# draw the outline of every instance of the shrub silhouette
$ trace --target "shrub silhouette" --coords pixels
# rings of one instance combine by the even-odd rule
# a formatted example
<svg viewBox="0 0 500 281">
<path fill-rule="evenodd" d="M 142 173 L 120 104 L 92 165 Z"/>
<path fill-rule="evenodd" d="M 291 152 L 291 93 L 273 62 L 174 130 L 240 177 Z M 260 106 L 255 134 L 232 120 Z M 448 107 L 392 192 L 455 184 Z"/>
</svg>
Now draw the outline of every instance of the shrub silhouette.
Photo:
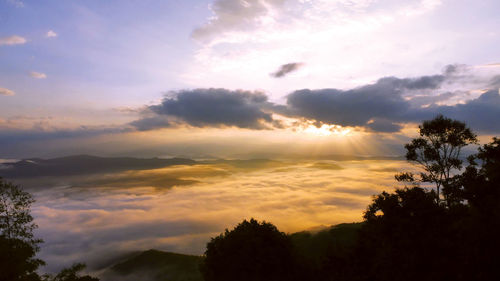
<svg viewBox="0 0 500 281">
<path fill-rule="evenodd" d="M 271 223 L 261 222 L 252 219 L 249 221 L 245 220 L 237 226 L 232 231 L 227 230 L 222 234 L 212 239 L 207 245 L 204 262 L 201 266 L 201 269 L 204 279 L 208 281 L 227 281 L 231 280 L 248 281 L 268 281 L 293 280 L 294 276 L 293 272 L 294 268 L 294 264 L 292 254 L 292 245 L 290 240 L 287 235 L 281 232 Z"/>
</svg>

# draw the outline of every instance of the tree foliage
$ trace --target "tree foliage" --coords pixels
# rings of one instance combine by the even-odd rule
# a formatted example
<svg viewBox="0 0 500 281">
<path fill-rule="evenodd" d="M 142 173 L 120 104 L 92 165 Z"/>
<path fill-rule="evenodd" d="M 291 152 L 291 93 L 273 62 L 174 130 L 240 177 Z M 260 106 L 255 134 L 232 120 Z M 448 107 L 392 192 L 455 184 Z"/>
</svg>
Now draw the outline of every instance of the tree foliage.
<svg viewBox="0 0 500 281">
<path fill-rule="evenodd" d="M 468 144 L 476 142 L 476 136 L 463 123 L 439 116 L 433 120 L 425 121 L 420 128 L 421 137 L 414 140 L 406 146 L 408 160 L 416 162 L 424 168 L 420 181 L 436 184 L 437 192 L 426 190 L 415 185 L 389 193 L 385 192 L 376 196 L 364 215 L 365 224 L 362 230 L 356 256 L 362 258 L 358 270 L 363 273 L 352 280 L 498 280 L 500 263 L 495 257 L 500 251 L 500 243 L 497 239 L 500 235 L 500 140 L 495 137 L 491 143 L 479 147 L 477 154 L 470 156 L 467 167 L 462 170 L 461 149 Z M 403 173 L 395 176 L 399 181 L 415 183 L 414 175 L 410 173 Z M 444 204 L 435 204 L 433 198 L 438 198 L 439 187 L 443 187 Z"/>
<path fill-rule="evenodd" d="M 442 253 L 453 254 L 454 250 L 448 243 L 444 243 L 438 238 L 443 237 L 451 240 L 453 235 L 446 226 L 449 218 L 447 212 L 442 206 L 435 203 L 435 193 L 418 187 L 398 189 L 391 193 L 385 192 L 375 197 L 372 203 L 368 207 L 364 215 L 365 221 L 361 234 L 356 256 L 362 257 L 362 265 L 358 271 L 363 273 L 363 280 L 454 280 L 455 276 L 447 271 L 447 259 L 440 258 Z"/>
<path fill-rule="evenodd" d="M 63 269 L 60 273 L 55 276 L 47 275 L 41 276 L 36 272 L 40 266 L 46 263 L 40 259 L 36 258 L 36 254 L 40 249 L 39 245 L 43 240 L 35 238 L 33 231 L 38 227 L 34 222 L 31 212 L 31 206 L 35 201 L 31 194 L 22 190 L 19 186 L 15 185 L 0 178 L 0 281 L 98 281 L 99 279 L 86 275 L 81 277 L 77 274 L 86 267 L 82 264 L 76 264 L 69 268 Z"/>
<path fill-rule="evenodd" d="M 85 264 L 79 263 L 77 263 L 68 268 L 65 268 L 58 273 L 57 275 L 53 276 L 45 276 L 45 280 L 43 281 L 99 281 L 99 279 L 88 275 L 83 275 L 82 277 L 79 273 L 86 268 Z"/>
<path fill-rule="evenodd" d="M 201 268 L 204 279 L 208 281 L 227 281 L 231 280 L 248 281 L 263 281 L 294 280 L 293 270 L 294 266 L 292 251 L 292 245 L 290 240 L 287 235 L 279 231 L 275 226 L 270 223 L 264 222 L 261 223 L 253 219 L 249 221 L 245 220 L 237 226 L 232 231 L 227 230 L 222 234 L 212 239 L 207 245 L 204 261 Z"/>
<path fill-rule="evenodd" d="M 33 222 L 33 218 L 31 215 L 31 205 L 34 201 L 32 195 L 24 191 L 18 186 L 11 183 L 7 182 L 0 178 L 0 227 L 1 235 L 8 239 L 19 239 L 26 241 L 34 242 L 36 244 L 42 241 L 34 239 L 33 230 L 37 228 L 37 225 Z"/>
<path fill-rule="evenodd" d="M 36 272 L 39 266 L 45 264 L 42 260 L 35 258 L 36 254 L 39 250 L 39 244 L 43 241 L 34 237 L 33 231 L 37 226 L 33 221 L 30 210 L 31 205 L 34 201 L 33 197 L 18 186 L 9 183 L 0 178 L 0 273 L 0 280 L 6 280 L 10 281 L 21 280 L 38 280 L 40 278 Z"/>
<path fill-rule="evenodd" d="M 440 189 L 449 185 L 450 181 L 453 176 L 453 172 L 461 169 L 463 161 L 461 159 L 460 154 L 463 147 L 477 142 L 476 135 L 467 127 L 465 123 L 439 115 L 432 120 L 425 121 L 419 127 L 419 131 L 420 137 L 414 139 L 409 143 L 405 145 L 407 151 L 406 155 L 406 159 L 419 165 L 424 171 L 420 173 L 420 177 L 419 181 L 436 184 L 436 196 L 438 203 L 440 198 Z M 396 176 L 396 180 L 410 182 L 416 180 L 413 174 L 409 173 L 404 173 Z M 445 197 L 449 194 L 444 190 Z"/>
</svg>

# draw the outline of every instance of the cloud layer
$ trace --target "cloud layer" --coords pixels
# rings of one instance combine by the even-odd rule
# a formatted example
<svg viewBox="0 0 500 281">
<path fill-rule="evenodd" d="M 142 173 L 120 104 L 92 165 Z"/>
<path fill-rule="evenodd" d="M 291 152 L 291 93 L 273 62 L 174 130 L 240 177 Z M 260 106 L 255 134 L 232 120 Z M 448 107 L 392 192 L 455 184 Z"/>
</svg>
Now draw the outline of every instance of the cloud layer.
<svg viewBox="0 0 500 281">
<path fill-rule="evenodd" d="M 40 255 L 52 266 L 49 270 L 57 270 L 76 261 L 86 261 L 93 270 L 103 263 L 126 252 L 153 248 L 184 253 L 201 254 L 208 240 L 225 229 L 233 226 L 245 218 L 253 217 L 270 221 L 284 231 L 293 232 L 323 225 L 329 225 L 349 221 L 358 221 L 371 196 L 392 185 L 394 171 L 407 164 L 401 161 L 323 161 L 315 162 L 283 162 L 255 169 L 221 163 L 204 165 L 168 167 L 164 169 L 112 174 L 106 175 L 115 178 L 122 178 L 125 187 L 96 182 L 83 188 L 61 187 L 40 189 L 35 193 L 37 201 L 33 209 L 36 220 L 40 227 L 37 234 L 45 240 Z M 174 175 L 197 180 L 191 186 L 179 185 L 171 189 L 158 189 L 151 186 L 164 180 L 165 175 Z M 150 177 L 148 181 L 141 181 L 137 186 L 137 176 Z M 54 186 L 61 186 L 61 181 Z"/>
<path fill-rule="evenodd" d="M 0 38 L 0 46 L 5 45 L 15 45 L 24 44 L 28 41 L 26 39 L 20 36 L 16 35 L 11 35 L 13 36 L 1 37 Z"/>
<path fill-rule="evenodd" d="M 175 92 L 172 96 L 164 98 L 160 104 L 149 107 L 149 115 L 130 124 L 140 130 L 148 130 L 185 124 L 195 127 L 232 127 L 254 129 L 286 128 L 294 125 L 286 125 L 276 116 L 280 115 L 284 117 L 311 121 L 319 127 L 325 124 L 364 128 L 369 131 L 384 132 L 399 132 L 404 124 L 410 122 L 419 123 L 423 120 L 430 119 L 439 114 L 467 122 L 474 129 L 486 133 L 500 132 L 500 127 L 495 120 L 500 114 L 500 96 L 498 92 L 498 77 L 480 79 L 468 73 L 467 67 L 460 65 L 450 65 L 444 69 L 442 74 L 424 76 L 409 78 L 385 77 L 373 83 L 350 89 L 307 89 L 297 90 L 286 96 L 286 104 L 282 105 L 269 102 L 267 97 L 263 92 L 237 91 L 222 89 L 198 89 Z M 297 68 L 299 64 L 294 63 L 284 65 L 275 73 L 275 77 L 281 77 Z M 445 89 L 454 87 L 469 89 L 449 91 Z M 466 85 L 470 81 L 476 81 L 471 85 Z M 479 94 L 475 87 L 480 87 Z"/>
<path fill-rule="evenodd" d="M 329 140 L 336 144 L 346 132 L 352 137 L 363 135 L 370 144 L 380 142 L 374 140 L 379 137 L 383 139 L 384 147 L 369 151 L 376 154 L 395 150 L 387 144 L 398 143 L 397 152 L 401 143 L 407 142 L 406 126 L 417 124 L 441 114 L 465 122 L 479 134 L 500 134 L 500 126 L 497 120 L 500 115 L 500 100 L 497 71 L 490 65 L 487 75 L 474 74 L 473 67 L 454 65 L 448 67 L 440 74 L 407 78 L 385 77 L 372 83 L 349 89 L 332 88 L 296 90 L 285 96 L 283 104 L 271 101 L 266 93 L 259 91 L 233 90 L 221 88 L 192 89 L 170 92 L 159 102 L 133 110 L 121 124 L 83 126 L 79 124 L 56 124 L 54 120 L 20 118 L 13 117 L 0 120 L 0 142 L 3 148 L 2 155 L 23 155 L 31 158 L 30 152 L 40 156 L 39 151 L 47 151 L 50 146 L 55 152 L 66 146 L 67 154 L 78 153 L 102 153 L 103 149 L 93 144 L 113 141 L 110 152 L 132 150 L 132 155 L 137 155 L 134 146 L 144 149 L 145 145 L 139 136 L 155 139 L 154 149 L 148 150 L 149 155 L 161 155 L 167 151 L 167 143 L 175 147 L 176 155 L 201 155 L 212 154 L 213 147 L 230 150 L 240 146 L 242 140 L 252 138 L 252 146 L 245 149 L 268 151 L 276 143 L 286 143 L 289 138 L 301 138 L 304 142 L 308 136 L 333 136 Z M 232 128 L 231 134 L 239 136 L 227 142 L 220 143 L 221 129 Z M 13 95 L 12 90 L 1 88 L 0 95 Z M 160 129 L 168 128 L 171 132 L 165 137 Z M 299 150 L 305 152 L 305 144 Z M 59 152 L 50 156 L 63 155 Z M 261 130 L 257 134 L 251 130 Z M 200 127 L 204 130 L 191 130 Z M 398 133 L 389 135 L 384 133 Z"/>
<path fill-rule="evenodd" d="M 15 92 L 6 88 L 1 88 L 0 86 L 0 95 L 9 96 L 15 95 Z"/>
</svg>

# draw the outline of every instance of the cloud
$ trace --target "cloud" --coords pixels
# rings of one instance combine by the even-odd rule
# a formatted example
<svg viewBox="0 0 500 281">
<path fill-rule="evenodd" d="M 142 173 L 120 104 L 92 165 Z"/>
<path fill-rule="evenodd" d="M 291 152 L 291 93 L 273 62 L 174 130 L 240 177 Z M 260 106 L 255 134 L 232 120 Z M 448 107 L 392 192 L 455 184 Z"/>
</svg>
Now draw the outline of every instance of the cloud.
<svg viewBox="0 0 500 281">
<path fill-rule="evenodd" d="M 426 106 L 437 103 L 446 101 L 456 96 L 462 94 L 460 95 L 466 94 L 466 93 L 458 91 L 459 92 L 446 92 L 441 94 L 435 95 L 427 94 L 429 95 L 416 95 L 411 97 L 410 99 L 413 106 Z"/>
<path fill-rule="evenodd" d="M 33 214 L 39 226 L 37 233 L 44 241 L 40 255 L 49 265 L 48 271 L 55 271 L 73 262 L 85 260 L 91 269 L 99 268 L 102 261 L 124 252 L 154 248 L 183 253 L 202 254 L 209 239 L 246 218 L 254 217 L 271 221 L 283 231 L 290 232 L 300 231 L 319 225 L 329 225 L 347 221 L 360 221 L 362 212 L 371 199 L 370 195 L 379 193 L 382 188 L 393 185 L 393 173 L 372 172 L 369 168 L 405 168 L 409 165 L 403 161 L 346 161 L 341 164 L 344 169 L 340 171 L 311 167 L 315 162 L 303 162 L 283 163 L 284 167 L 293 166 L 295 170 L 274 173 L 275 165 L 261 170 L 243 169 L 233 172 L 218 164 L 206 165 L 205 169 L 211 168 L 210 173 L 204 170 L 197 170 L 188 176 L 201 181 L 189 186 L 180 186 L 171 190 L 148 188 L 148 183 L 134 188 L 108 188 L 98 184 L 84 188 L 67 188 L 61 186 L 62 180 L 34 191 L 37 200 L 33 207 Z M 182 167 L 169 167 L 155 172 L 154 178 L 165 174 L 177 175 Z M 211 170 L 221 170 L 231 173 L 223 177 L 213 177 Z M 334 167 L 336 162 L 321 161 Z M 92 180 L 92 177 L 81 177 L 80 180 Z M 128 178 L 122 181 L 127 186 Z M 187 169 L 197 169 L 196 165 Z M 114 178 L 117 174 L 108 174 Z M 145 170 L 145 175 L 152 171 Z"/>
<path fill-rule="evenodd" d="M 302 63 L 290 63 L 282 65 L 281 65 L 279 69 L 275 72 L 271 74 L 272 77 L 279 78 L 283 77 L 288 74 L 297 70 L 305 64 Z"/>
<path fill-rule="evenodd" d="M 334 124 L 344 126 L 355 126 L 364 127 L 376 132 L 397 132 L 402 128 L 401 123 L 414 122 L 419 123 L 424 120 L 433 118 L 438 114 L 443 114 L 448 117 L 464 121 L 475 130 L 484 133 L 500 133 L 500 126 L 496 120 L 500 114 L 500 97 L 498 88 L 489 90 L 477 97 L 451 105 L 441 105 L 436 102 L 445 101 L 460 94 L 460 92 L 436 94 L 444 84 L 453 83 L 463 78 L 462 76 L 456 76 L 458 67 L 450 66 L 440 75 L 425 76 L 413 78 L 405 78 L 387 77 L 379 79 L 376 83 L 346 90 L 334 89 L 326 89 L 314 90 L 306 89 L 295 91 L 287 96 L 287 106 L 279 108 L 280 113 L 291 117 L 304 118 L 316 121 L 320 124 Z M 496 86 L 496 77 L 486 86 Z M 467 95 L 468 91 L 461 91 L 462 95 Z"/>
<path fill-rule="evenodd" d="M 439 5 L 440 0 L 413 0 L 403 4 L 389 2 L 381 4 L 371 0 L 351 1 L 339 0 L 335 1 L 313 0 L 215 0 L 209 7 L 212 13 L 205 24 L 193 30 L 191 36 L 196 40 L 206 43 L 211 43 L 220 39 L 224 40 L 224 35 L 236 35 L 240 41 L 243 34 L 249 34 L 248 38 L 256 39 L 256 37 L 265 38 L 270 32 L 281 31 L 284 26 L 287 31 L 293 31 L 298 26 L 302 27 L 320 23 L 329 23 L 329 25 L 341 23 L 346 26 L 344 19 L 359 15 L 365 17 L 369 12 L 379 16 L 373 12 L 381 6 L 387 10 L 391 10 L 393 14 L 408 14 L 418 15 L 432 10 Z M 262 32 L 264 30 L 269 32 Z"/>
<path fill-rule="evenodd" d="M 49 30 L 46 34 L 46 36 L 47 38 L 56 37 L 58 36 L 58 34 L 52 30 Z"/>
<path fill-rule="evenodd" d="M 500 131 L 500 127 L 492 125 L 483 125 L 495 120 L 494 116 L 498 113 L 497 99 L 498 89 L 498 77 L 493 74 L 486 77 L 475 76 L 466 65 L 448 65 L 441 74 L 420 76 L 409 78 L 383 77 L 372 83 L 349 89 L 338 89 L 334 88 L 297 90 L 286 96 L 286 104 L 270 103 L 265 93 L 240 90 L 216 89 L 212 88 L 177 91 L 164 98 L 160 104 L 149 106 L 143 113 L 144 117 L 128 124 L 139 130 L 150 130 L 176 126 L 184 124 L 196 127 L 232 127 L 254 129 L 285 129 L 305 121 L 319 127 L 326 125 L 336 125 L 362 128 L 375 132 L 391 133 L 400 131 L 405 123 L 413 122 L 418 123 L 424 120 L 433 118 L 436 114 L 444 114 L 456 119 L 466 121 L 482 132 Z M 298 67 L 300 63 L 284 64 L 274 75 L 280 78 Z M 300 122 L 284 122 L 272 114 L 298 119 Z M 480 96 L 476 93 L 479 89 L 494 89 Z M 480 124 L 480 120 L 471 113 L 484 117 L 486 123 Z"/>
<path fill-rule="evenodd" d="M 376 120 L 371 120 L 367 122 L 366 127 L 372 130 L 377 132 L 390 133 L 397 132 L 401 130 L 402 126 L 398 124 L 396 124 L 389 120 L 383 119 L 374 119 Z"/>
<path fill-rule="evenodd" d="M 171 127 L 171 125 L 166 116 L 153 116 L 151 117 L 146 117 L 130 122 L 129 124 L 137 129 L 137 130 L 141 131 L 145 131 Z"/>
<path fill-rule="evenodd" d="M 24 44 L 28 41 L 26 39 L 20 36 L 16 35 L 11 35 L 13 36 L 1 37 L 0 38 L 0 46 L 5 45 L 15 45 Z"/>
<path fill-rule="evenodd" d="M 498 88 L 481 94 L 478 98 L 470 100 L 462 104 L 458 104 L 451 106 L 446 105 L 442 106 L 433 105 L 426 108 L 420 109 L 414 111 L 414 117 L 413 119 L 410 113 L 409 117 L 415 121 L 433 118 L 437 114 L 442 114 L 450 118 L 464 121 L 475 131 L 482 133 L 489 133 L 496 134 L 500 132 L 500 123 L 497 121 L 500 115 L 500 96 Z"/>
<path fill-rule="evenodd" d="M 422 80 L 405 80 L 392 77 L 379 79 L 375 84 L 367 85 L 349 90 L 329 89 L 312 90 L 308 89 L 299 90 L 292 93 L 287 96 L 287 105 L 284 114 L 294 117 L 298 117 L 310 119 L 325 123 L 346 126 L 364 126 L 369 121 L 374 118 L 392 119 L 405 113 L 410 108 L 410 104 L 402 97 L 402 91 L 407 87 L 423 86 Z M 434 87 L 434 83 L 430 83 L 430 87 Z"/>
<path fill-rule="evenodd" d="M 306 135 L 300 133 L 310 126 L 351 131 L 363 130 L 369 132 L 393 133 L 399 131 L 408 124 L 420 123 L 441 114 L 465 122 L 479 133 L 500 133 L 500 123 L 496 122 L 500 114 L 500 99 L 496 85 L 497 73 L 482 77 L 465 73 L 454 65 L 439 74 L 408 78 L 384 77 L 372 83 L 349 89 L 305 89 L 294 91 L 285 97 L 286 104 L 272 103 L 263 92 L 212 88 L 204 89 L 180 90 L 169 94 L 156 104 L 126 111 L 137 115 L 136 120 L 130 119 L 123 124 L 100 126 L 65 126 L 51 124 L 51 120 L 0 120 L 0 144 L 5 155 L 41 155 L 47 151 L 53 155 L 64 147 L 68 152 L 92 153 L 96 151 L 107 154 L 125 150 L 153 155 L 163 154 L 168 144 L 170 154 L 196 156 L 216 153 L 233 153 L 234 140 L 240 142 L 242 136 L 249 140 L 249 130 L 231 130 L 237 137 L 223 144 L 215 135 L 220 136 L 220 130 L 201 130 L 202 138 L 187 137 L 186 130 L 175 130 L 187 126 L 190 132 L 192 127 L 205 128 L 240 128 L 253 130 L 274 129 L 280 132 L 263 131 L 253 135 L 249 145 L 237 144 L 247 150 L 282 151 L 278 144 L 269 144 L 271 140 L 281 140 Z M 386 148 L 388 138 L 398 145 L 405 141 L 403 134 L 366 134 L 370 141 L 382 137 Z M 163 138 L 163 131 L 150 134 L 142 134 L 137 131 L 148 131 L 169 127 L 170 139 Z M 151 142 L 142 142 L 128 135 L 151 135 Z M 0 88 L 1 95 L 13 95 L 13 91 Z M 301 144 L 294 148 L 302 153 L 308 144 Z M 162 134 L 160 142 L 155 138 Z M 467 84 L 474 80 L 474 85 Z M 254 145 L 260 141 L 259 146 Z"/>
<path fill-rule="evenodd" d="M 15 95 L 15 92 L 6 88 L 1 88 L 0 86 L 0 95 L 8 96 L 12 96 Z"/>
<path fill-rule="evenodd" d="M 262 129 L 269 128 L 273 120 L 272 114 L 266 111 L 265 107 L 270 105 L 265 94 L 261 92 L 208 88 L 210 89 L 203 89 L 185 90 L 173 93 L 175 97 L 165 97 L 160 104 L 148 107 L 150 111 L 158 116 L 168 116 L 174 122 L 187 124 L 196 127 L 233 127 L 255 129 Z M 141 130 L 163 126 L 170 126 L 170 122 L 158 119 L 158 117 L 148 117 L 132 122 L 132 125 Z"/>
<path fill-rule="evenodd" d="M 204 26 L 195 29 L 192 33 L 192 38 L 201 41 L 209 41 L 222 33 L 233 31 L 250 30 L 262 24 L 264 18 L 270 14 L 273 10 L 282 6 L 285 0 L 217 0 L 212 4 L 211 8 L 213 15 Z"/>
<path fill-rule="evenodd" d="M 46 74 L 38 72 L 36 72 L 32 71 L 31 73 L 30 71 L 30 76 L 37 79 L 43 79 L 47 78 Z"/>
</svg>

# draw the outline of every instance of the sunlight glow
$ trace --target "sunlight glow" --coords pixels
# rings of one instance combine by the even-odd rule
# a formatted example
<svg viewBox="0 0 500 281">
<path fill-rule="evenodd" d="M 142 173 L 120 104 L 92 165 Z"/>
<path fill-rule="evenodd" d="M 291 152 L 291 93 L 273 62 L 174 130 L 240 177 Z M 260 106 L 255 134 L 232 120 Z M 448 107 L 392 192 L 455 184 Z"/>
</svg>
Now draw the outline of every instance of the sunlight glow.
<svg viewBox="0 0 500 281">
<path fill-rule="evenodd" d="M 324 124 L 320 127 L 317 127 L 313 125 L 310 125 L 303 130 L 303 132 L 305 132 L 309 134 L 320 136 L 326 136 L 337 135 L 344 136 L 348 135 L 351 130 L 338 125 L 330 125 Z"/>
</svg>

